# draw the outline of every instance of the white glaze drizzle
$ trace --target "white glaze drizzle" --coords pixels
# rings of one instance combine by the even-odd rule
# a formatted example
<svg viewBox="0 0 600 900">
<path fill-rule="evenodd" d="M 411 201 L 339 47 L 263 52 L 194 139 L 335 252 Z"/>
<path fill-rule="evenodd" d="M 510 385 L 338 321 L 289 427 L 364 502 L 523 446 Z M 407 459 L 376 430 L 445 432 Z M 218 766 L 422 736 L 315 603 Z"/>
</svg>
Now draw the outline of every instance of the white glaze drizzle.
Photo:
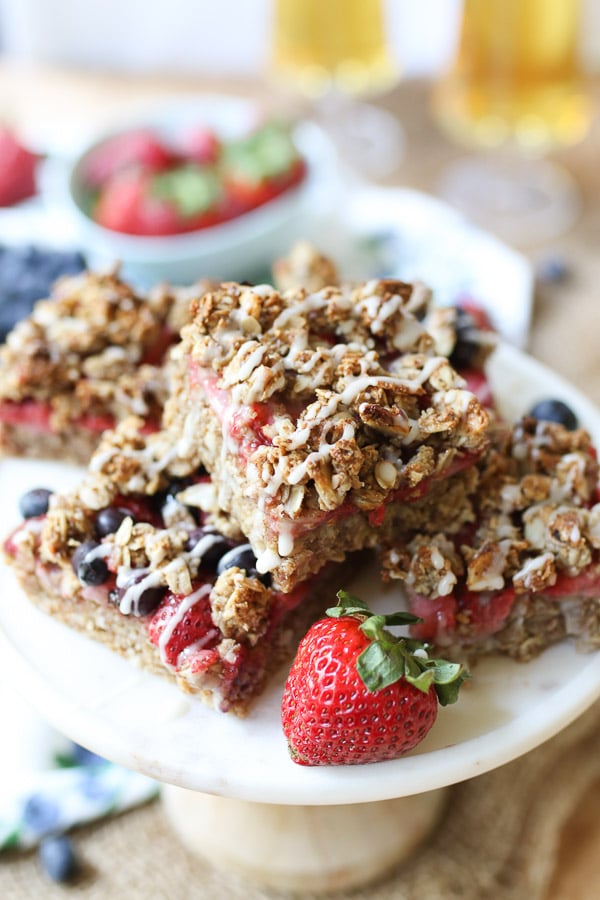
<svg viewBox="0 0 600 900">
<path fill-rule="evenodd" d="M 210 594 L 212 585 L 204 584 L 183 599 L 165 626 L 159 637 L 158 646 L 162 662 L 168 665 L 166 658 L 166 648 L 176 628 L 183 620 L 186 614 L 197 602 Z M 207 642 L 215 635 L 209 631 L 201 641 L 195 643 Z"/>
</svg>

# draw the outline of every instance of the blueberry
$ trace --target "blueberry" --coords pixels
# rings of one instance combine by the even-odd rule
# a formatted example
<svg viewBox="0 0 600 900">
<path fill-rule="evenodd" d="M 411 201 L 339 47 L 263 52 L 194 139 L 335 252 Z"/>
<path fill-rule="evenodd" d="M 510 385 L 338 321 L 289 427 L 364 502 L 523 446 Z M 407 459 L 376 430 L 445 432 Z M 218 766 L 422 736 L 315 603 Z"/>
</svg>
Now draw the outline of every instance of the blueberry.
<svg viewBox="0 0 600 900">
<path fill-rule="evenodd" d="M 101 557 L 87 558 L 89 554 L 99 546 L 95 541 L 87 541 L 79 545 L 72 557 L 72 566 L 79 579 L 84 585 L 95 586 L 102 584 L 107 580 L 109 572 L 107 562 Z"/>
<path fill-rule="evenodd" d="M 49 295 L 54 281 L 63 274 L 74 274 L 85 269 L 85 261 L 79 252 L 71 251 L 62 252 L 29 245 L 0 245 L 0 337 L 3 339 L 19 320 L 30 314 L 35 301 Z"/>
<path fill-rule="evenodd" d="M 73 743 L 72 748 L 72 753 L 73 759 L 76 765 L 85 766 L 93 766 L 102 765 L 107 762 L 104 758 L 98 755 L 84 747 L 76 743 Z"/>
<path fill-rule="evenodd" d="M 38 849 L 38 854 L 43 870 L 51 880 L 59 883 L 70 881 L 78 871 L 78 864 L 71 841 L 64 835 L 53 835 L 42 839 Z"/>
<path fill-rule="evenodd" d="M 50 496 L 52 495 L 52 491 L 44 488 L 37 488 L 29 491 L 20 498 L 19 505 L 19 510 L 22 516 L 26 519 L 47 514 Z"/>
<path fill-rule="evenodd" d="M 77 782 L 77 790 L 80 795 L 95 804 L 111 805 L 115 798 L 115 790 L 113 785 L 105 779 L 103 773 L 96 768 L 88 768 L 81 772 Z"/>
<path fill-rule="evenodd" d="M 48 832 L 57 827 L 60 816 L 60 811 L 58 805 L 54 799 L 43 794 L 33 794 L 27 800 L 23 809 L 23 821 L 30 829 L 39 834 L 43 834 Z"/>
<path fill-rule="evenodd" d="M 143 617 L 148 615 L 154 611 L 159 605 L 165 596 L 166 589 L 163 585 L 146 588 L 132 605 L 131 614 L 137 617 Z M 109 600 L 116 605 L 120 604 L 126 592 L 125 588 L 114 588 L 109 595 Z M 145 575 L 139 575 L 134 578 L 129 586 L 133 585 L 147 576 Z"/>
<path fill-rule="evenodd" d="M 561 283 L 567 280 L 571 273 L 570 267 L 566 260 L 558 256 L 553 256 L 541 260 L 537 267 L 537 276 L 539 280 L 548 284 L 556 284 Z"/>
<path fill-rule="evenodd" d="M 187 543 L 186 550 L 191 551 L 197 545 L 200 540 L 209 535 L 213 536 L 216 540 L 205 551 L 202 555 L 200 563 L 201 568 L 211 570 L 215 570 L 221 558 L 231 550 L 235 546 L 235 542 L 221 534 L 215 529 L 208 527 L 193 529 L 190 534 Z"/>
<path fill-rule="evenodd" d="M 186 510 L 197 523 L 199 520 L 199 512 L 198 508 L 188 505 L 177 499 L 177 495 L 193 484 L 192 478 L 182 478 L 174 480 L 162 491 L 155 497 L 159 502 L 159 509 L 161 516 L 164 516 L 167 509 L 173 515 L 178 506 L 180 510 Z"/>
<path fill-rule="evenodd" d="M 235 547 L 220 558 L 217 567 L 217 575 L 220 575 L 229 568 L 236 567 L 245 571 L 248 577 L 255 577 L 268 587 L 271 582 L 271 578 L 269 574 L 262 574 L 257 572 L 256 565 L 256 558 L 249 544 L 243 544 Z"/>
<path fill-rule="evenodd" d="M 174 479 L 167 487 L 164 492 L 165 499 L 172 497 L 173 498 L 192 484 L 192 480 L 189 478 Z"/>
<path fill-rule="evenodd" d="M 142 617 L 148 615 L 158 607 L 165 595 L 166 588 L 162 587 L 152 587 L 143 591 L 133 609 L 134 616 Z"/>
<path fill-rule="evenodd" d="M 568 405 L 561 401 L 556 399 L 544 399 L 535 404 L 529 412 L 529 415 L 536 419 L 554 422 L 561 424 L 568 430 L 573 431 L 578 427 L 578 420 L 575 414 Z"/>
<path fill-rule="evenodd" d="M 133 518 L 130 511 L 122 507 L 106 507 L 98 512 L 95 518 L 94 524 L 97 537 L 101 538 L 107 535 L 116 533 L 124 519 L 129 516 Z"/>
<path fill-rule="evenodd" d="M 477 324 L 473 316 L 466 310 L 460 307 L 456 307 L 455 331 L 456 335 L 456 340 L 454 348 L 449 358 L 451 364 L 455 369 L 460 370 L 472 367 L 481 349 L 478 334 Z"/>
<path fill-rule="evenodd" d="M 235 547 L 235 543 L 222 535 L 218 535 L 218 540 L 209 547 L 202 556 L 201 565 L 202 569 L 216 570 L 222 558 Z"/>
</svg>

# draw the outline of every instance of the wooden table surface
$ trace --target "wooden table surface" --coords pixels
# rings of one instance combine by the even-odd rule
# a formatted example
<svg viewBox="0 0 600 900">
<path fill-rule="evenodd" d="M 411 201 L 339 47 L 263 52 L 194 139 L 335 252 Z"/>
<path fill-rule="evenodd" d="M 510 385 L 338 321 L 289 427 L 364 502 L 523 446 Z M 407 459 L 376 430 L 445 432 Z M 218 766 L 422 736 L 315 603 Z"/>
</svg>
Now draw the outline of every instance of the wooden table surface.
<svg viewBox="0 0 600 900">
<path fill-rule="evenodd" d="M 529 352 L 570 379 L 593 400 L 600 401 L 600 129 L 597 119 L 584 143 L 563 153 L 561 159 L 576 177 L 582 192 L 582 213 L 572 231 L 548 243 L 534 241 L 520 248 L 537 264 L 550 256 L 560 257 L 570 268 L 570 276 L 562 283 L 537 289 Z M 144 103 L 159 103 L 170 98 L 215 90 L 273 99 L 273 90 L 263 83 L 210 83 L 204 80 L 122 76 L 53 69 L 24 68 L 0 59 L 0 119 L 11 123 L 40 143 L 59 132 L 62 140 L 77 139 L 91 123 L 101 126 Z M 443 165 L 461 153 L 440 135 L 428 115 L 427 84 L 405 83 L 379 102 L 398 115 L 407 132 L 407 151 L 398 169 L 387 182 L 433 191 Z M 596 785 L 584 796 L 571 820 L 566 824 L 557 857 L 556 873 L 547 900 L 591 900 L 600 896 L 600 784 Z"/>
</svg>

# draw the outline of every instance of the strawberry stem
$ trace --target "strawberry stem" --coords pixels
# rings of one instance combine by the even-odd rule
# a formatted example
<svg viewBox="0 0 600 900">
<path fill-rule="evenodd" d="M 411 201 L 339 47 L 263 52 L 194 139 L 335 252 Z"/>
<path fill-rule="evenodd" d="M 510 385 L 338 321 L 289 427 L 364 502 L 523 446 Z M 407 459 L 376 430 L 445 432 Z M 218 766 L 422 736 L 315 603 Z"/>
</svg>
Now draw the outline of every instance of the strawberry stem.
<svg viewBox="0 0 600 900">
<path fill-rule="evenodd" d="M 369 691 L 374 692 L 393 684 L 402 678 L 426 694 L 433 685 L 441 705 L 449 705 L 457 700 L 460 686 L 469 675 L 459 663 L 429 657 L 430 646 L 420 641 L 395 635 L 388 631 L 386 626 L 411 624 L 423 621 L 418 617 L 403 611 L 385 615 L 373 614 L 365 602 L 341 589 L 337 594 L 338 604 L 326 611 L 330 617 L 353 616 L 361 621 L 360 629 L 371 641 L 357 659 L 357 671 Z"/>
</svg>

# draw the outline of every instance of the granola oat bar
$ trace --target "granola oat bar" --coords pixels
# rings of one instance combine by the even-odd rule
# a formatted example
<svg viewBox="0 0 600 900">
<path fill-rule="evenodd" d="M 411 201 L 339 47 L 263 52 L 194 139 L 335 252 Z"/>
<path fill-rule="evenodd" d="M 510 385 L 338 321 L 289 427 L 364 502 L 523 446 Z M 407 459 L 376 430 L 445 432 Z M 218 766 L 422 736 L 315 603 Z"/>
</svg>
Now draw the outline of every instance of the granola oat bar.
<svg viewBox="0 0 600 900">
<path fill-rule="evenodd" d="M 101 432 L 131 413 L 143 417 L 149 430 L 157 429 L 166 395 L 165 376 L 162 365 L 167 348 L 174 342 L 187 317 L 190 295 L 203 287 L 199 284 L 189 291 L 159 287 L 146 296 L 137 293 L 114 273 L 98 274 L 88 272 L 57 281 L 50 298 L 37 302 L 32 314 L 13 330 L 0 350 L 0 452 L 7 455 L 54 458 L 86 463 L 98 442 Z"/>
<path fill-rule="evenodd" d="M 525 418 L 511 429 L 499 426 L 490 449 L 467 479 L 458 475 L 453 498 L 449 492 L 436 506 L 435 514 L 416 503 L 413 526 L 385 536 L 382 560 L 384 581 L 401 580 L 408 596 L 410 609 L 425 620 L 413 628 L 416 636 L 444 648 L 444 652 L 467 653 L 471 657 L 496 650 L 525 661 L 537 655 L 545 647 L 567 637 L 574 637 L 582 650 L 600 647 L 600 504 L 598 500 L 598 463 L 589 435 L 583 430 L 567 431 L 562 425 Z"/>
<path fill-rule="evenodd" d="M 275 288 L 280 291 L 303 288 L 311 292 L 317 291 L 325 287 L 339 285 L 340 277 L 335 263 L 308 240 L 301 240 L 294 244 L 286 257 L 275 260 L 272 267 Z"/>
<path fill-rule="evenodd" d="M 164 462 L 170 451 L 160 434 L 143 435 L 140 420 L 127 419 L 113 432 L 106 432 L 78 491 L 50 497 L 48 509 L 29 509 L 30 515 L 4 543 L 5 556 L 30 599 L 43 610 L 151 672 L 173 679 L 186 692 L 196 694 L 218 709 L 242 715 L 276 667 L 291 654 L 303 632 L 326 604 L 327 575 L 298 586 L 293 593 L 283 594 L 269 577 L 256 572 L 254 554 L 234 523 L 218 509 L 214 487 L 202 468 L 182 480 L 175 479 Z"/>
<path fill-rule="evenodd" d="M 220 506 L 234 517 L 256 553 L 258 571 L 272 574 L 286 592 L 319 570 L 326 561 L 342 561 L 348 552 L 374 545 L 378 527 L 402 516 L 406 506 L 427 492 L 431 485 L 476 462 L 487 446 L 488 414 L 444 356 L 436 353 L 434 341 L 420 321 L 429 304 L 430 292 L 422 285 L 386 280 L 323 289 L 313 293 L 301 289 L 280 293 L 268 285 L 249 287 L 231 283 L 209 291 L 192 303 L 192 318 L 173 354 L 172 390 L 165 409 L 164 425 L 176 454 L 170 466 L 182 475 L 204 464 L 218 486 Z"/>
</svg>

